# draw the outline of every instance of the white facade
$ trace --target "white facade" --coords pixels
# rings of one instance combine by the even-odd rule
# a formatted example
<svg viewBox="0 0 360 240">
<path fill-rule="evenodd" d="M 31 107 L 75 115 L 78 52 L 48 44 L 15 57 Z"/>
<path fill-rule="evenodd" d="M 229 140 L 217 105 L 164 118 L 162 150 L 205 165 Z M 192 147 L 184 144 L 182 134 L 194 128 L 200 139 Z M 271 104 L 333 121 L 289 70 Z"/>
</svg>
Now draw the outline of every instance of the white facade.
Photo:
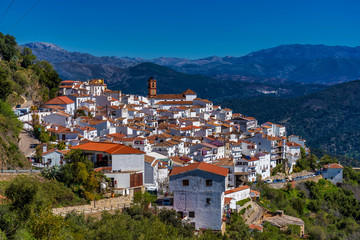
<svg viewBox="0 0 360 240">
<path fill-rule="evenodd" d="M 210 228 L 213 230 L 221 230 L 222 224 L 222 217 L 224 206 L 224 194 L 226 187 L 226 177 L 200 170 L 194 170 L 174 175 L 170 175 L 170 191 L 174 193 L 174 207 L 177 212 L 183 213 L 184 217 L 193 224 L 194 224 L 196 229 L 205 228 Z M 206 186 L 206 181 L 211 179 L 212 183 L 211 186 Z M 184 186 L 184 180 L 189 182 L 188 186 Z"/>
</svg>

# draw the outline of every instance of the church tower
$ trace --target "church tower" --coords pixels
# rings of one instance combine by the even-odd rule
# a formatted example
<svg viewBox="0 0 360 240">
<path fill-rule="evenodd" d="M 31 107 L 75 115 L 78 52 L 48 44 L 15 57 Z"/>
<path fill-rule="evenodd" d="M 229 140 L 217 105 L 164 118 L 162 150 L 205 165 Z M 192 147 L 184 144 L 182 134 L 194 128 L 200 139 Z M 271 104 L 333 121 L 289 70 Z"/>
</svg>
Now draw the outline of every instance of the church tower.
<svg viewBox="0 0 360 240">
<path fill-rule="evenodd" d="M 157 93 L 156 80 L 155 78 L 151 77 L 148 81 L 148 98 L 153 98 L 155 97 Z"/>
</svg>

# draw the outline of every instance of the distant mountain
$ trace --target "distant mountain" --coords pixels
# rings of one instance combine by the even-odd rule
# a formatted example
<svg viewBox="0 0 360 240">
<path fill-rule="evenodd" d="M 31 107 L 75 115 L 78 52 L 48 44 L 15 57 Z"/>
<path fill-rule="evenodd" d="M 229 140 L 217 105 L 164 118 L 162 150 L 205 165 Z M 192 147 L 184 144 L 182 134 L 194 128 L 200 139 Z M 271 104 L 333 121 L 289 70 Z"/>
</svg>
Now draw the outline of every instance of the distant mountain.
<svg viewBox="0 0 360 240">
<path fill-rule="evenodd" d="M 215 56 L 193 60 L 181 58 L 164 57 L 152 59 L 121 57 L 96 57 L 86 53 L 72 52 L 67 51 L 53 44 L 45 43 L 31 43 L 23 45 L 32 49 L 34 53 L 39 59 L 48 61 L 52 63 L 61 75 L 73 78 L 71 72 L 62 72 L 61 63 L 82 63 L 89 64 L 108 65 L 123 68 L 131 67 L 144 62 L 149 62 L 168 67 L 180 72 L 194 74 L 200 74 L 210 76 L 219 80 L 228 80 L 258 82 L 265 82 L 276 84 L 292 81 L 307 83 L 328 84 L 332 84 L 354 80 L 360 78 L 360 47 L 333 46 L 317 45 L 303 45 L 297 44 L 285 45 L 253 52 L 245 56 L 239 57 L 219 57 Z"/>
<path fill-rule="evenodd" d="M 359 143 L 360 135 L 360 93 L 360 80 L 336 85 L 321 91 L 304 96 L 292 99 L 276 98 L 265 98 L 237 99 L 225 101 L 220 104 L 232 108 L 236 111 L 247 115 L 256 117 L 260 122 L 271 121 L 283 124 L 288 128 L 290 134 L 298 134 L 308 140 L 308 144 L 312 147 L 326 150 L 331 153 L 353 157 L 360 159 L 360 147 Z M 360 161 L 356 164 L 360 167 Z"/>
<path fill-rule="evenodd" d="M 224 99 L 252 97 L 261 96 L 269 94 L 275 96 L 300 96 L 307 92 L 314 92 L 326 87 L 322 85 L 307 85 L 299 83 L 287 84 L 273 86 L 265 83 L 253 83 L 234 81 L 222 81 L 203 75 L 189 74 L 181 73 L 171 69 L 152 63 L 142 63 L 132 67 L 126 68 L 120 68 L 115 66 L 94 64 L 72 63 L 61 63 L 58 67 L 67 72 L 71 72 L 75 79 L 89 79 L 93 76 L 106 79 L 106 82 L 109 88 L 115 90 L 121 90 L 125 93 L 147 95 L 147 81 L 150 76 L 155 76 L 157 79 L 158 93 L 180 93 L 189 88 L 197 92 L 199 97 L 206 98 L 216 102 Z"/>
</svg>

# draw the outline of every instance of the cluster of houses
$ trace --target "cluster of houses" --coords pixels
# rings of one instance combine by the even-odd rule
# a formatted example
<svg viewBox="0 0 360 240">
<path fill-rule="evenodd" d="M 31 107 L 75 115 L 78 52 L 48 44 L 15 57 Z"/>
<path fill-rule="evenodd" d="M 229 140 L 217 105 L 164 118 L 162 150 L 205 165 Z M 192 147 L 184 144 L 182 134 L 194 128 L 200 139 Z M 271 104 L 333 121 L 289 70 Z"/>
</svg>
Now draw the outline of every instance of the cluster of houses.
<svg viewBox="0 0 360 240">
<path fill-rule="evenodd" d="M 235 113 L 230 109 L 215 105 L 209 100 L 199 98 L 195 92 L 189 89 L 179 94 L 157 94 L 157 80 L 151 77 L 148 81 L 148 96 L 126 94 L 108 89 L 102 78 L 89 81 L 65 81 L 61 83 L 59 96 L 48 101 L 42 109 L 47 109 L 46 114 L 39 112 L 39 121 L 56 142 L 65 142 L 66 150 L 48 149 L 44 146 L 41 160 L 45 167 L 64 164 L 64 156 L 70 149 L 80 149 L 95 163 L 95 171 L 102 171 L 111 181 L 111 187 L 119 193 L 127 194 L 131 191 L 141 191 L 144 186 L 154 187 L 159 191 L 174 193 L 174 208 L 198 228 L 211 228 L 217 230 L 221 229 L 223 216 L 227 208 L 236 208 L 236 202 L 248 198 L 257 197 L 259 193 L 251 190 L 244 184 L 269 178 L 272 169 L 279 164 L 283 165 L 287 172 L 291 172 L 300 156 L 300 149 L 303 148 L 308 151 L 304 140 L 297 136 L 288 136 L 284 126 L 269 122 L 261 124 L 254 118 Z"/>
</svg>

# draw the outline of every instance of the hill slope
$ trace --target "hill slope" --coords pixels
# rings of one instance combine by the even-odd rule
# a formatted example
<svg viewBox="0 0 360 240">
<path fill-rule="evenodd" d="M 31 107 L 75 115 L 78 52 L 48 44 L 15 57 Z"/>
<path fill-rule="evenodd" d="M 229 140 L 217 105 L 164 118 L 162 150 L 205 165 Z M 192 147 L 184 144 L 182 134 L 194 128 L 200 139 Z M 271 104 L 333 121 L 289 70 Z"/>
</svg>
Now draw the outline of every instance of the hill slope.
<svg viewBox="0 0 360 240">
<path fill-rule="evenodd" d="M 262 91 L 266 90 L 276 92 L 272 95 L 287 96 L 297 96 L 302 95 L 306 92 L 313 92 L 324 88 L 324 86 L 318 85 L 306 85 L 298 83 L 278 85 L 276 86 L 264 83 L 253 83 L 234 81 L 221 81 L 207 76 L 195 74 L 189 74 L 181 73 L 165 67 L 150 63 L 144 63 L 125 69 L 117 69 L 116 73 L 109 77 L 105 76 L 109 88 L 114 89 L 119 89 L 126 93 L 147 95 L 147 79 L 151 76 L 156 76 L 158 83 L 158 93 L 180 93 L 189 88 L 197 92 L 199 97 L 206 98 L 216 102 L 223 99 L 240 98 L 259 96 L 265 95 Z M 99 76 L 106 74 L 106 70 L 101 72 L 105 68 L 110 68 L 107 66 L 99 70 Z"/>
<path fill-rule="evenodd" d="M 319 92 L 293 99 L 267 98 L 257 98 L 246 100 L 234 100 L 222 102 L 222 104 L 242 113 L 256 117 L 260 122 L 269 121 L 278 122 L 285 125 L 289 129 L 290 133 L 296 133 L 308 140 L 308 143 L 311 147 L 323 149 L 331 153 L 345 155 L 360 159 L 360 147 L 359 143 L 360 133 L 360 94 L 360 80 L 333 86 Z"/>
<path fill-rule="evenodd" d="M 0 169 L 12 169 L 16 168 L 29 167 L 29 163 L 20 151 L 18 146 L 19 138 L 19 134 L 22 129 L 22 124 L 15 115 L 12 109 L 13 105 L 21 104 L 27 102 L 33 105 L 37 102 L 45 101 L 57 94 L 60 81 L 59 76 L 50 64 L 44 61 L 39 61 L 35 63 L 36 57 L 32 54 L 30 49 L 21 49 L 17 44 L 14 37 L 9 35 L 4 35 L 0 32 Z"/>
<path fill-rule="evenodd" d="M 203 74 L 221 80 L 252 81 L 259 82 L 282 83 L 288 81 L 296 81 L 306 83 L 331 84 L 354 80 L 360 78 L 360 47 L 313 45 L 289 44 L 253 52 L 245 56 L 239 57 L 219 57 L 215 56 L 201 59 L 189 60 L 191 59 L 165 57 L 150 59 L 119 57 L 96 57 L 86 53 L 72 52 L 67 51 L 53 44 L 45 43 L 31 43 L 23 45 L 32 49 L 35 55 L 41 60 L 46 60 L 53 64 L 61 76 L 65 76 L 71 79 L 76 77 L 62 65 L 68 63 L 93 64 L 101 66 L 106 65 L 114 66 L 122 68 L 127 68 L 143 62 L 149 62 L 168 67 L 177 71 L 192 74 Z M 81 68 L 83 65 L 76 65 L 72 69 L 76 67 Z M 114 69 L 108 73 L 117 73 Z"/>
</svg>

